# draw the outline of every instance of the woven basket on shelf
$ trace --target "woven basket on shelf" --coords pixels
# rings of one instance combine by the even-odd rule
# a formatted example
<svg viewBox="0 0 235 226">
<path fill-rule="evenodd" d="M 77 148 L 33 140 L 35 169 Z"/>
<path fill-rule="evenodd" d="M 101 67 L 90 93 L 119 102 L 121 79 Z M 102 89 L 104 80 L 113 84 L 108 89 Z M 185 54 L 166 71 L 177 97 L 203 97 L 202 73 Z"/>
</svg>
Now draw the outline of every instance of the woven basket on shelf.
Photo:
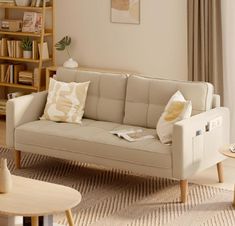
<svg viewBox="0 0 235 226">
<path fill-rule="evenodd" d="M 31 0 L 15 0 L 16 5 L 19 6 L 29 6 L 31 2 Z"/>
</svg>

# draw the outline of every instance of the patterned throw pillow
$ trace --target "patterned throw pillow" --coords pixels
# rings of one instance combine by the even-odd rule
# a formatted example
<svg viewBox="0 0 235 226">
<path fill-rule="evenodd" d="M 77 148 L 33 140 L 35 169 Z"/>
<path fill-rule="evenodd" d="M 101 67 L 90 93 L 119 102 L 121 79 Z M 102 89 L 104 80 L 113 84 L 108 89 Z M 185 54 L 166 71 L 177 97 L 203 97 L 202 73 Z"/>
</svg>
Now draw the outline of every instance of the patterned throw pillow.
<svg viewBox="0 0 235 226">
<path fill-rule="evenodd" d="M 51 120 L 52 121 L 60 122 L 81 123 L 84 112 L 86 98 L 89 85 L 90 82 L 78 83 L 72 82 L 68 83 L 57 81 L 51 78 L 48 93 L 47 101 L 43 116 L 39 119 Z"/>
<path fill-rule="evenodd" d="M 173 127 L 175 123 L 179 121 L 190 117 L 192 112 L 192 105 L 191 101 L 186 101 L 180 91 L 177 91 L 171 98 L 168 103 L 158 122 L 157 127 L 157 133 L 159 138 L 162 143 L 167 144 L 172 142 Z"/>
</svg>

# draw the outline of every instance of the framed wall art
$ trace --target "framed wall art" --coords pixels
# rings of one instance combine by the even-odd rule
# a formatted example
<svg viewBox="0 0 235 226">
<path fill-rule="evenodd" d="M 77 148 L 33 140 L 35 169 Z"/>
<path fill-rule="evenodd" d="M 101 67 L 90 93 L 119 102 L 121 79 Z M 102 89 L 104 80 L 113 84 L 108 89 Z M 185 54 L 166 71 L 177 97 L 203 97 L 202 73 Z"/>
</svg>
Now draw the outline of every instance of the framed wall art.
<svg viewBox="0 0 235 226">
<path fill-rule="evenodd" d="M 111 22 L 116 23 L 121 23 L 136 24 L 140 24 L 140 0 L 111 0 Z"/>
</svg>

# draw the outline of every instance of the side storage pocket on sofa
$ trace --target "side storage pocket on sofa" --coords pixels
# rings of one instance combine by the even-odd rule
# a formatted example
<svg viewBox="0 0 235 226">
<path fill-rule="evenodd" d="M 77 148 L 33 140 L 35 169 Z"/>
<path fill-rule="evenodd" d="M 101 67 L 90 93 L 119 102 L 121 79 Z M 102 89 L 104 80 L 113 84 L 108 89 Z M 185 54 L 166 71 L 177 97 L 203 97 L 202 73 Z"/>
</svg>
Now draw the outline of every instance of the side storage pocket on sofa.
<svg viewBox="0 0 235 226">
<path fill-rule="evenodd" d="M 200 135 L 198 135 L 192 138 L 192 144 L 193 148 L 192 146 L 193 152 L 192 157 L 193 167 L 195 170 L 200 169 L 201 165 L 203 165 L 204 153 L 204 133 Z"/>
</svg>

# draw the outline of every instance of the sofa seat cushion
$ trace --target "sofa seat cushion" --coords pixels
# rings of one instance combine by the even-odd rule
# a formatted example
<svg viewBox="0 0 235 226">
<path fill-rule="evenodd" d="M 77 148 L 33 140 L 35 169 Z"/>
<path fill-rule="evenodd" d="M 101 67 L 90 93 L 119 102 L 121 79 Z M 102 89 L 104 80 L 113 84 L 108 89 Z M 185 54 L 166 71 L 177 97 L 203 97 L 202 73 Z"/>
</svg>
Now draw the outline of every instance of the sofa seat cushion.
<svg viewBox="0 0 235 226">
<path fill-rule="evenodd" d="M 17 150 L 22 145 L 28 145 L 37 146 L 60 151 L 71 152 L 92 156 L 121 161 L 159 168 L 172 168 L 171 147 L 160 143 L 160 141 L 156 139 L 150 139 L 131 143 L 125 140 L 119 138 L 109 133 L 112 130 L 119 130 L 131 128 L 139 128 L 141 127 L 128 126 L 120 124 L 108 122 L 98 121 L 87 119 L 83 119 L 82 124 L 60 123 L 49 121 L 34 121 L 17 127 L 15 131 L 15 146 Z M 147 129 L 141 128 L 149 134 L 156 135 L 156 131 L 152 129 Z"/>
</svg>

